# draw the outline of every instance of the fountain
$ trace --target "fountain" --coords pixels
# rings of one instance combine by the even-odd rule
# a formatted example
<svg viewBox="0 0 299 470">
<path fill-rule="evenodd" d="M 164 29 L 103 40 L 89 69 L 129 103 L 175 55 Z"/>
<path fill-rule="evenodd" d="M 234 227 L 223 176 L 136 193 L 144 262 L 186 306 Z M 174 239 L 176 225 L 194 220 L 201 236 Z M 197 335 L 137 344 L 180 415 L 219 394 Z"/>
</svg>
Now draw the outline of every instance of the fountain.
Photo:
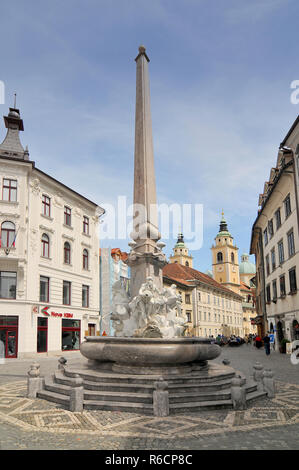
<svg viewBox="0 0 299 470">
<path fill-rule="evenodd" d="M 140 46 L 136 62 L 137 67 L 136 82 L 135 146 L 134 167 L 134 204 L 132 240 L 129 244 L 131 248 L 127 262 L 131 269 L 130 298 L 118 280 L 113 286 L 112 313 L 111 318 L 116 336 L 87 336 L 80 346 L 80 352 L 88 360 L 85 366 L 71 369 L 66 366 L 56 371 L 52 380 L 45 381 L 45 390 L 39 392 L 37 396 L 65 404 L 69 403 L 72 388 L 81 383 L 82 408 L 132 411 L 144 413 L 159 413 L 163 416 L 172 413 L 213 408 L 232 407 L 231 383 L 237 374 L 232 368 L 208 362 L 220 356 L 221 348 L 208 338 L 186 337 L 187 319 L 181 308 L 181 299 L 176 290 L 176 284 L 168 288 L 163 288 L 162 269 L 167 262 L 163 250 L 164 244 L 160 240 L 156 202 L 156 191 L 153 150 L 148 67 L 149 60 L 144 46 Z M 258 397 L 259 393 L 255 384 L 245 385 L 245 378 L 241 378 L 247 399 Z"/>
</svg>

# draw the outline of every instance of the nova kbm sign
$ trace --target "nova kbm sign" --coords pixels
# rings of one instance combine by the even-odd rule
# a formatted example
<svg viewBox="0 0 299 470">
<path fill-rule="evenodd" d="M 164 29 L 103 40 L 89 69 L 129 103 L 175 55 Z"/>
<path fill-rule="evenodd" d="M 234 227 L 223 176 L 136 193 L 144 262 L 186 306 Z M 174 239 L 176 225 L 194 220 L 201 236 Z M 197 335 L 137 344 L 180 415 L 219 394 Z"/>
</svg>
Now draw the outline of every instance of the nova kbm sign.
<svg viewBox="0 0 299 470">
<path fill-rule="evenodd" d="M 52 311 L 47 311 L 51 308 L 48 306 L 46 306 L 41 309 L 41 313 L 48 317 L 58 317 L 69 318 L 73 318 L 73 314 L 71 313 L 59 313 Z"/>
</svg>

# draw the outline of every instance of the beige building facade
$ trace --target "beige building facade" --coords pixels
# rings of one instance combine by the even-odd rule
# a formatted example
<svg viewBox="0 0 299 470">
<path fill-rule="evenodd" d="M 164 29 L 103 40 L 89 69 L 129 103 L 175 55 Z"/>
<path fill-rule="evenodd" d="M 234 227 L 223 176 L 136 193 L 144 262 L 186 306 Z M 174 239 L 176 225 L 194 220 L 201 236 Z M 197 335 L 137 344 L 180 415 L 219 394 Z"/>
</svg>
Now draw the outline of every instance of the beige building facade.
<svg viewBox="0 0 299 470">
<path fill-rule="evenodd" d="M 258 307 L 264 321 L 264 329 L 275 333 L 276 344 L 281 345 L 284 339 L 291 341 L 299 339 L 299 298 L 297 284 L 299 257 L 298 210 L 298 173 L 299 121 L 298 117 L 280 146 L 275 167 L 270 170 L 269 180 L 265 183 L 263 192 L 258 199 L 260 208 L 252 229 L 251 252 L 256 255 L 257 273 L 257 293 L 260 298 Z"/>
<path fill-rule="evenodd" d="M 168 286 L 172 284 L 176 284 L 178 293 L 182 295 L 182 308 L 188 319 L 190 324 L 187 333 L 191 336 L 217 337 L 219 335 L 229 336 L 233 334 L 237 336 L 243 336 L 242 296 L 213 279 L 212 277 L 188 266 L 185 263 L 188 258 L 182 259 L 182 264 L 178 262 L 176 255 L 169 258 L 171 262 L 163 268 L 163 279 L 164 285 Z M 180 234 L 177 241 L 185 245 L 180 247 L 187 257 L 189 255 L 189 251 Z M 178 247 L 176 243 L 174 250 Z"/>
</svg>

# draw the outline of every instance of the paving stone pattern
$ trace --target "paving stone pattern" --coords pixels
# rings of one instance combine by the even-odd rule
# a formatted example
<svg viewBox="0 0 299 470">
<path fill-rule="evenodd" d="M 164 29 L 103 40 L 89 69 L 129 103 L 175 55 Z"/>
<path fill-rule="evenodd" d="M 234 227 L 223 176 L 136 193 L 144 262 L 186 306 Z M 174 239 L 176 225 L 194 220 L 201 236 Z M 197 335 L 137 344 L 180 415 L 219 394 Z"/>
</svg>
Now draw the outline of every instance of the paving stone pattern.
<svg viewBox="0 0 299 470">
<path fill-rule="evenodd" d="M 288 357 L 273 353 L 269 361 L 263 353 L 250 346 L 245 345 L 238 348 L 225 348 L 217 362 L 225 357 L 230 360 L 231 366 L 245 373 L 252 373 L 253 364 L 257 360 L 273 370 L 277 378 L 277 392 L 274 399 L 267 398 L 251 403 L 247 410 L 242 411 L 222 410 L 204 411 L 196 413 L 162 418 L 143 416 L 133 413 L 85 410 L 80 413 L 73 413 L 56 404 L 39 399 L 30 399 L 26 397 L 27 387 L 26 378 L 31 360 L 16 360 L 0 367 L 0 450 L 30 449 L 51 450 L 65 449 L 116 450 L 180 450 L 201 449 L 299 449 L 299 367 L 291 364 Z M 45 358 L 40 361 L 42 374 L 51 373 L 56 368 L 57 358 Z M 71 358 L 68 363 L 79 364 L 82 358 L 78 355 Z"/>
</svg>

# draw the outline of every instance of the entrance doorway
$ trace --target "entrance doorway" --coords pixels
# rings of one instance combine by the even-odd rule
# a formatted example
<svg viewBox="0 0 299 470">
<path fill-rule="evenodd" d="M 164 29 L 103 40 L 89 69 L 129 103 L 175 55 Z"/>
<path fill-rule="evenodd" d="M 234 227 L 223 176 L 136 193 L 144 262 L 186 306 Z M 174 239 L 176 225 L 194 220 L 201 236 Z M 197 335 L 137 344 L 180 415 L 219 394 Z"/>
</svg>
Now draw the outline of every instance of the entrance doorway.
<svg viewBox="0 0 299 470">
<path fill-rule="evenodd" d="M 298 340 L 299 340 L 299 324 L 297 320 L 295 320 L 297 319 L 293 320 L 292 327 L 292 337 L 293 341 Z"/>
<path fill-rule="evenodd" d="M 16 358 L 18 350 L 18 317 L 8 316 L 0 316 L 0 350 L 2 357 L 7 358 Z"/>
</svg>

